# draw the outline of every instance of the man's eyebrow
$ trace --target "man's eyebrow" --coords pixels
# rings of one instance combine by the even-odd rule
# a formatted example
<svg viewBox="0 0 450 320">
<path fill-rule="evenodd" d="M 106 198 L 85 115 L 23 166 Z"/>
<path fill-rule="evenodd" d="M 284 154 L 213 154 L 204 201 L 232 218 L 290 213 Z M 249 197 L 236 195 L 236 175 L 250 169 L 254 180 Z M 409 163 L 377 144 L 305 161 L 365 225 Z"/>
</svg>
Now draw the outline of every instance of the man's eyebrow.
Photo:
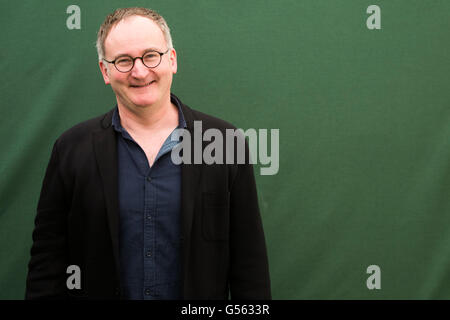
<svg viewBox="0 0 450 320">
<path fill-rule="evenodd" d="M 157 52 L 161 51 L 159 49 L 155 47 L 150 47 L 152 48 L 148 48 L 144 50 L 143 49 L 143 54 L 147 53 L 145 52 L 154 51 L 159 51 Z M 114 60 L 118 59 L 119 58 L 124 56 L 131 57 L 131 55 L 129 54 L 123 53 L 121 53 L 116 56 L 115 56 Z"/>
</svg>

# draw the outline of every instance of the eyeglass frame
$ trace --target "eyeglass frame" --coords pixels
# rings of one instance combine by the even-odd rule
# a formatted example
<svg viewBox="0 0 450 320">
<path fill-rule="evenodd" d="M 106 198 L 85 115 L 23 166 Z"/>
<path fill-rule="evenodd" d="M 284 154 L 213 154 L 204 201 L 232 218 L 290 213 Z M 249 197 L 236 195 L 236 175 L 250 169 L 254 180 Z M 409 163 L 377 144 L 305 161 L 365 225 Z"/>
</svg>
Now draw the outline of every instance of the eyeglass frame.
<svg viewBox="0 0 450 320">
<path fill-rule="evenodd" d="M 157 67 L 161 64 L 163 55 L 168 53 L 170 49 L 169 47 L 165 52 L 160 52 L 156 50 L 151 50 L 144 52 L 142 56 L 140 57 L 134 57 L 134 58 L 128 55 L 122 55 L 111 61 L 104 59 L 106 58 L 101 58 L 106 62 L 114 64 L 116 70 L 122 73 L 126 73 L 131 71 L 134 67 L 136 59 L 141 59 L 142 64 L 146 67 L 150 69 L 156 68 Z M 145 55 L 146 55 L 151 52 L 157 53 L 160 55 L 160 59 L 159 63 L 155 66 L 154 67 L 150 67 L 146 65 L 143 59 Z M 132 59 L 133 62 L 131 68 L 127 71 L 120 71 L 116 65 L 115 63 L 118 59 L 128 57 Z"/>
</svg>

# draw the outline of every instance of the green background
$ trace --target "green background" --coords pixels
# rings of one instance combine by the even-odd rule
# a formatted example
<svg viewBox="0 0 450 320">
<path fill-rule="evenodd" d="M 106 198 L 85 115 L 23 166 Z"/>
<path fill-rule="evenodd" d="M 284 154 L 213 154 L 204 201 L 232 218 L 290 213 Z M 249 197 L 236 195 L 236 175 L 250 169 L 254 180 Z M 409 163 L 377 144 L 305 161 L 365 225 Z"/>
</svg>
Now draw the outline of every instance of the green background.
<svg viewBox="0 0 450 320">
<path fill-rule="evenodd" d="M 0 151 L 0 299 L 23 299 L 32 231 L 41 184 L 53 142 L 65 130 L 77 123 L 105 112 L 114 106 L 115 98 L 109 86 L 105 86 L 98 67 L 95 45 L 96 33 L 105 16 L 118 7 L 143 6 L 158 10 L 169 22 L 178 56 L 178 68 L 172 91 L 191 107 L 227 120 L 242 128 L 280 129 L 280 169 L 277 175 L 261 176 L 257 165 L 255 169 L 261 210 L 266 235 L 274 299 L 450 299 L 450 293 L 450 51 L 450 1 L 400 0 L 326 0 L 258 1 L 254 0 L 138 1 L 32 1 L 2 1 L 0 5 Z M 66 9 L 71 3 L 81 7 L 81 30 L 68 30 Z M 368 30 L 366 9 L 371 3 L 381 7 L 381 30 Z M 366 267 L 374 264 L 381 267 L 381 290 L 368 290 Z"/>
</svg>

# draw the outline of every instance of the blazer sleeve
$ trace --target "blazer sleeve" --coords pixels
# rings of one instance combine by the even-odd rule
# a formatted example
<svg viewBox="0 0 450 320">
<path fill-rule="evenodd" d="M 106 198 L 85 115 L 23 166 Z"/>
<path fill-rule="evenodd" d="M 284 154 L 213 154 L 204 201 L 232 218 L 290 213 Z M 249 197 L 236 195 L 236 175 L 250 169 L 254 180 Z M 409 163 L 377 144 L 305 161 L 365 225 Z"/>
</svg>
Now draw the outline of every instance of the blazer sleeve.
<svg viewBox="0 0 450 320">
<path fill-rule="evenodd" d="M 38 204 L 34 230 L 32 235 L 33 241 L 31 252 L 31 258 L 28 265 L 28 273 L 26 281 L 26 288 L 25 299 L 62 299 L 66 297 L 67 240 L 67 220 L 68 208 L 64 192 L 64 184 L 60 172 L 60 166 L 58 152 L 58 141 L 55 141 L 48 166 L 45 174 Z"/>
<path fill-rule="evenodd" d="M 256 300 L 271 299 L 271 293 L 268 260 L 262 221 L 260 215 L 255 181 L 252 163 L 237 164 L 238 169 L 232 187 L 230 197 L 230 270 L 229 281 L 231 299 L 246 300 Z M 246 152 L 248 156 L 248 146 L 246 142 Z"/>
</svg>

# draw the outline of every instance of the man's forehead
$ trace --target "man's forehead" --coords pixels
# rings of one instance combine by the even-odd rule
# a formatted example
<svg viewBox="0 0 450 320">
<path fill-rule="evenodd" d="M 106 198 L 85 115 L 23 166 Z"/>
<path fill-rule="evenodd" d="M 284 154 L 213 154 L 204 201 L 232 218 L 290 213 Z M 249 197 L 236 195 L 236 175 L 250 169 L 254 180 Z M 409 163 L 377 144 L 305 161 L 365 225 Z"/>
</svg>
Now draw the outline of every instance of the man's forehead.
<svg viewBox="0 0 450 320">
<path fill-rule="evenodd" d="M 109 51 L 114 55 L 131 51 L 136 50 L 144 51 L 151 48 L 155 50 L 162 50 L 165 45 L 165 40 L 163 32 L 155 22 L 148 18 L 140 16 L 131 16 L 120 21 L 115 25 L 111 29 L 105 40 L 105 51 Z"/>
</svg>

